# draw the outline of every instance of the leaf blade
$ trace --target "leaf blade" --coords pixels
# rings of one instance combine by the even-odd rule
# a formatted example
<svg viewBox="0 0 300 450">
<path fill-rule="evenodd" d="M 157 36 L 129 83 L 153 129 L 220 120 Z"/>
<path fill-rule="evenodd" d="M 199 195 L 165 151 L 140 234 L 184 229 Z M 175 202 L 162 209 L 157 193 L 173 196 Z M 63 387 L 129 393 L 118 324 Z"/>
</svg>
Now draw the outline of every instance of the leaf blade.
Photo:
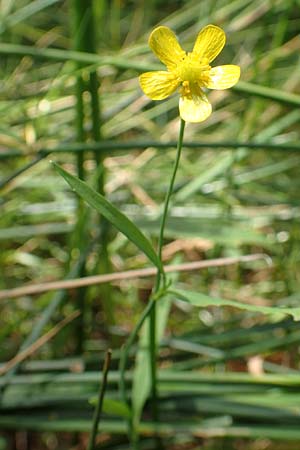
<svg viewBox="0 0 300 450">
<path fill-rule="evenodd" d="M 294 308 L 287 308 L 253 305 L 236 301 L 212 297 L 202 293 L 192 291 L 176 289 L 172 289 L 170 292 L 178 296 L 178 298 L 191 304 L 194 306 L 202 307 L 213 306 L 230 306 L 242 309 L 265 314 L 272 315 L 276 314 L 280 315 L 285 314 L 291 315 L 295 320 L 300 320 L 300 307 Z"/>
<path fill-rule="evenodd" d="M 57 172 L 63 177 L 74 191 L 93 208 L 101 214 L 121 232 L 142 251 L 157 268 L 161 271 L 163 271 L 162 264 L 150 242 L 146 237 L 133 222 L 112 204 L 103 196 L 90 187 L 87 183 L 70 174 L 57 164 L 52 161 L 52 164 Z"/>
</svg>

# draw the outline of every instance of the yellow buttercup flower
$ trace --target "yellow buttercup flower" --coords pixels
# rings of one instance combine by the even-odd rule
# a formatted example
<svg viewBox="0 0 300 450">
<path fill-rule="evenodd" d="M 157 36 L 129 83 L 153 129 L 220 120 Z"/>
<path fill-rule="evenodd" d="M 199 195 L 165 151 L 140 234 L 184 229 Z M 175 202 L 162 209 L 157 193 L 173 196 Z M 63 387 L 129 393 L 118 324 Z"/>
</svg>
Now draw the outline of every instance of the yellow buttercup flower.
<svg viewBox="0 0 300 450">
<path fill-rule="evenodd" d="M 173 31 L 167 27 L 161 26 L 153 30 L 149 38 L 149 46 L 155 54 L 167 67 L 167 71 L 157 71 L 144 73 L 139 77 L 141 88 L 147 96 L 154 100 L 161 100 L 171 95 L 180 86 L 180 92 L 179 109 L 181 118 L 188 122 L 202 122 L 210 116 L 212 108 L 202 88 L 215 89 L 228 89 L 238 82 L 240 75 L 240 67 L 235 65 L 224 65 L 211 68 L 210 64 L 222 50 L 226 40 L 224 30 L 214 25 L 208 25 L 199 32 L 192 53 L 187 53 L 181 48 Z"/>
</svg>

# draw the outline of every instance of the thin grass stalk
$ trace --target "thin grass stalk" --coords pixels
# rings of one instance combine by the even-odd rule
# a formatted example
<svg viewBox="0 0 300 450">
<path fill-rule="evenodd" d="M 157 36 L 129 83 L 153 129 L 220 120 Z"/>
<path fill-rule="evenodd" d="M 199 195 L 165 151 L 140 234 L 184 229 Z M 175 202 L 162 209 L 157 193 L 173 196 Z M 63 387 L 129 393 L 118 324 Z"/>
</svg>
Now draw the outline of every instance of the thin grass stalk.
<svg viewBox="0 0 300 450">
<path fill-rule="evenodd" d="M 121 37 L 121 1 L 119 0 L 111 0 L 111 4 L 110 23 L 110 29 L 111 41 L 112 45 L 115 49 L 120 47 Z"/>
<path fill-rule="evenodd" d="M 93 276 L 89 276 L 82 278 L 75 278 L 71 280 L 61 280 L 50 282 L 22 286 L 15 288 L 0 290 L 0 301 L 19 297 L 26 295 L 34 295 L 46 292 L 62 289 L 73 289 L 81 287 L 104 283 L 110 283 L 122 280 L 137 279 L 141 277 L 148 277 L 156 275 L 157 271 L 155 267 L 151 267 L 152 268 L 139 269 Z M 234 257 L 228 257 L 212 259 L 204 261 L 196 261 L 188 263 L 165 265 L 164 269 L 166 273 L 183 272 L 206 269 L 210 267 L 222 267 L 239 263 L 261 260 L 270 265 L 271 262 L 267 254 L 251 254 Z"/>
<path fill-rule="evenodd" d="M 150 298 L 150 299 L 140 317 L 138 321 L 126 342 L 123 348 L 121 353 L 119 370 L 120 370 L 120 383 L 119 385 L 121 398 L 123 402 L 127 405 L 129 409 L 131 408 L 130 404 L 127 398 L 126 389 L 126 382 L 125 377 L 127 365 L 128 360 L 131 348 L 142 326 L 147 318 L 151 313 L 154 306 L 155 300 Z M 138 435 L 136 430 L 133 424 L 132 413 L 131 417 L 128 422 L 128 427 L 130 439 L 134 450 L 138 450 Z"/>
<path fill-rule="evenodd" d="M 130 151 L 135 151 L 138 149 L 146 149 L 150 147 L 160 150 L 177 147 L 177 141 L 162 142 L 156 141 L 141 141 L 137 140 L 133 141 L 128 140 L 127 142 L 121 141 L 110 141 L 102 140 L 101 142 L 93 143 L 84 143 L 80 142 L 72 143 L 67 143 L 50 148 L 44 148 L 34 153 L 26 152 L 26 155 L 23 151 L 15 149 L 3 150 L 0 154 L 0 161 L 8 159 L 17 158 L 24 156 L 34 156 L 38 155 L 40 159 L 30 162 L 30 167 L 23 166 L 11 175 L 7 181 L 1 181 L 1 186 L 6 184 L 25 171 L 29 168 L 36 164 L 42 159 L 48 156 L 52 153 L 72 153 L 76 154 L 88 151 L 98 152 L 102 153 L 104 149 L 110 152 L 123 150 Z M 221 140 L 217 142 L 196 142 L 185 142 L 185 147 L 197 150 L 205 149 L 220 151 L 231 149 L 237 150 L 244 148 L 261 151 L 260 150 L 292 152 L 298 153 L 300 150 L 300 145 L 296 140 L 291 143 L 236 141 L 225 141 Z"/>
<path fill-rule="evenodd" d="M 109 370 L 111 359 L 111 353 L 112 355 L 111 349 L 107 350 L 103 368 L 103 375 L 101 379 L 98 399 L 94 414 L 92 428 L 87 449 L 88 450 L 94 450 L 96 447 L 96 439 L 100 420 L 101 416 L 104 397 L 107 385 L 107 378 Z"/>
<path fill-rule="evenodd" d="M 101 115 L 98 92 L 99 84 L 97 72 L 92 70 L 89 75 L 88 89 L 90 93 L 90 98 L 92 129 L 92 137 L 94 142 L 101 142 L 102 138 L 101 133 Z M 108 249 L 109 239 L 109 223 L 101 216 L 100 227 L 100 241 L 101 247 L 99 253 L 99 273 L 107 273 L 111 271 L 111 267 L 109 259 Z M 87 20 L 86 51 L 91 53 L 96 54 L 97 48 L 96 42 L 97 38 L 95 29 L 94 8 L 93 0 L 81 0 L 84 6 Z M 103 304 L 108 324 L 115 324 L 113 301 L 110 285 L 106 284 L 101 287 L 101 291 L 103 299 Z M 98 177 L 97 182 L 97 188 L 100 194 L 105 195 L 105 168 L 103 163 L 104 159 L 104 153 L 105 149 L 101 152 L 95 152 L 94 156 L 97 167 Z"/>
<path fill-rule="evenodd" d="M 189 434 L 205 438 L 235 437 L 236 438 L 260 439 L 265 438 L 292 441 L 292 440 L 299 441 L 300 437 L 300 433 L 299 426 L 291 425 L 281 425 L 277 426 L 266 424 L 254 424 L 249 421 L 243 424 L 229 425 L 220 425 L 208 428 L 207 425 L 200 422 L 195 423 L 195 420 L 187 419 L 176 423 L 166 420 L 159 424 L 143 421 L 139 426 L 139 432 L 148 437 L 156 432 L 157 428 L 163 436 L 171 436 L 183 434 Z M 90 428 L 90 422 L 86 419 L 77 419 L 51 418 L 38 415 L 4 414 L 0 416 L 0 425 L 2 429 L 13 430 L 20 429 L 43 432 L 47 431 L 52 432 L 63 432 L 63 433 L 75 431 L 82 432 L 88 432 Z M 125 425 L 123 420 L 110 420 L 106 419 L 102 421 L 102 430 L 108 433 L 121 434 L 126 433 Z"/>
<path fill-rule="evenodd" d="M 40 154 L 38 156 L 33 159 L 35 160 L 33 160 L 21 167 L 16 170 L 11 174 L 0 181 L 0 189 L 4 188 L 17 177 L 23 173 L 30 169 L 40 162 L 41 160 L 45 158 L 46 155 L 44 156 Z"/>
<path fill-rule="evenodd" d="M 85 90 L 83 76 L 81 74 L 76 77 L 75 93 L 76 91 L 76 113 L 75 124 L 77 140 L 83 143 L 83 151 L 77 155 L 77 174 L 80 179 L 85 179 L 84 160 L 84 143 L 86 139 L 86 135 L 84 129 L 84 121 L 85 117 L 83 96 Z M 72 0 L 72 14 L 73 18 L 72 29 L 72 33 L 73 47 L 75 51 L 84 51 L 86 48 L 86 32 L 87 22 L 81 0 Z M 79 288 L 76 293 L 76 303 L 77 307 L 82 313 L 76 321 L 75 327 L 76 353 L 81 354 L 83 349 L 85 313 L 85 306 L 86 288 Z M 77 221 L 70 245 L 73 249 L 78 247 L 78 243 L 83 242 L 82 236 L 85 228 L 84 224 L 85 220 L 84 216 L 85 206 L 83 200 L 79 198 L 77 206 Z M 82 265 L 80 275 L 81 277 L 85 276 L 85 265 Z M 82 64 L 77 61 L 76 65 L 78 69 L 82 68 Z"/>
</svg>

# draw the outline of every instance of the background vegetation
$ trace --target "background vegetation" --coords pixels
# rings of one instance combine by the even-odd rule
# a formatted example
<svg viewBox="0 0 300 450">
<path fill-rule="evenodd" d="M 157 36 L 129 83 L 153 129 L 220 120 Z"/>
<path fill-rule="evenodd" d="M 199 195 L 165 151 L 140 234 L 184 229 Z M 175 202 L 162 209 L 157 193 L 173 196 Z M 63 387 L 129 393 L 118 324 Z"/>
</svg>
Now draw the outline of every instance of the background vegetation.
<svg viewBox="0 0 300 450">
<path fill-rule="evenodd" d="M 112 283 L 80 287 L 64 290 L 43 283 L 150 267 L 148 262 L 135 246 L 78 199 L 49 163 L 50 159 L 89 182 L 138 225 L 155 244 L 158 236 L 160 206 L 164 199 L 174 159 L 179 124 L 176 95 L 162 102 L 153 102 L 142 95 L 137 78 L 141 72 L 158 66 L 147 45 L 148 34 L 159 22 L 175 30 L 185 48 L 191 48 L 200 28 L 211 22 L 225 29 L 228 44 L 215 63 L 233 63 L 242 66 L 241 82 L 231 91 L 209 92 L 214 114 L 205 123 L 186 126 L 184 149 L 167 227 L 163 255 L 165 264 L 217 260 L 214 266 L 172 275 L 181 289 L 191 289 L 211 296 L 259 306 L 297 307 L 299 303 L 299 149 L 300 90 L 299 73 L 299 0 L 120 1 L 4 0 L 0 2 L 0 80 L 1 244 L 0 261 L 1 313 L 0 324 L 1 358 L 0 449 L 86 449 L 106 349 L 113 348 L 105 396 L 106 402 L 97 440 L 98 448 L 119 450 L 131 448 L 126 434 L 126 411 L 118 402 L 119 362 L 121 348 L 145 306 L 154 281 L 151 277 L 120 278 Z M 195 308 L 177 298 L 170 298 L 158 319 L 164 334 L 160 347 L 159 393 L 160 425 L 151 422 L 150 405 L 146 404 L 140 427 L 140 449 L 249 449 L 254 450 L 297 449 L 300 436 L 299 322 L 280 313 L 269 315 L 228 307 Z M 132 349 L 127 381 L 128 392 L 135 377 L 131 399 L 136 405 L 143 396 L 144 380 L 134 368 L 136 347 Z M 26 285 L 39 285 L 39 294 L 22 289 Z M 235 264 L 226 264 L 225 258 L 234 258 Z M 155 439 L 158 430 L 162 437 L 159 443 Z M 245 255 L 257 256 L 242 260 Z"/>
</svg>

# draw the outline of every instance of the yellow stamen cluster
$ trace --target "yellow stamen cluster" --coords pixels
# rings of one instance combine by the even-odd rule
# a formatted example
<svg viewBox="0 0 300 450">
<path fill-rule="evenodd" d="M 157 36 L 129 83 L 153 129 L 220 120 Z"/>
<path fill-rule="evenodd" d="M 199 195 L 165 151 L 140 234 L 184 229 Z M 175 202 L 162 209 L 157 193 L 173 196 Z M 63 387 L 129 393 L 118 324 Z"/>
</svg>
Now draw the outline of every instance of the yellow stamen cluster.
<svg viewBox="0 0 300 450">
<path fill-rule="evenodd" d="M 167 67 L 167 71 L 149 72 L 140 75 L 140 83 L 145 94 L 154 100 L 160 100 L 170 96 L 179 86 L 181 95 L 179 105 L 180 114 L 182 119 L 189 122 L 201 122 L 211 115 L 211 107 L 202 88 L 215 89 L 228 89 L 238 82 L 240 74 L 240 67 L 233 65 L 218 66 L 213 68 L 209 65 L 221 51 L 225 43 L 225 33 L 218 26 L 209 25 L 200 31 L 192 52 L 188 53 L 184 52 L 178 42 L 175 35 L 169 28 L 162 26 L 155 29 L 150 35 L 149 44 L 152 50 Z"/>
<path fill-rule="evenodd" d="M 197 83 L 197 84 L 201 85 L 201 81 L 208 80 L 210 67 L 206 58 L 203 58 L 200 62 L 193 53 L 188 53 L 178 65 L 176 69 L 174 70 L 174 74 L 179 78 L 181 82 Z"/>
</svg>

